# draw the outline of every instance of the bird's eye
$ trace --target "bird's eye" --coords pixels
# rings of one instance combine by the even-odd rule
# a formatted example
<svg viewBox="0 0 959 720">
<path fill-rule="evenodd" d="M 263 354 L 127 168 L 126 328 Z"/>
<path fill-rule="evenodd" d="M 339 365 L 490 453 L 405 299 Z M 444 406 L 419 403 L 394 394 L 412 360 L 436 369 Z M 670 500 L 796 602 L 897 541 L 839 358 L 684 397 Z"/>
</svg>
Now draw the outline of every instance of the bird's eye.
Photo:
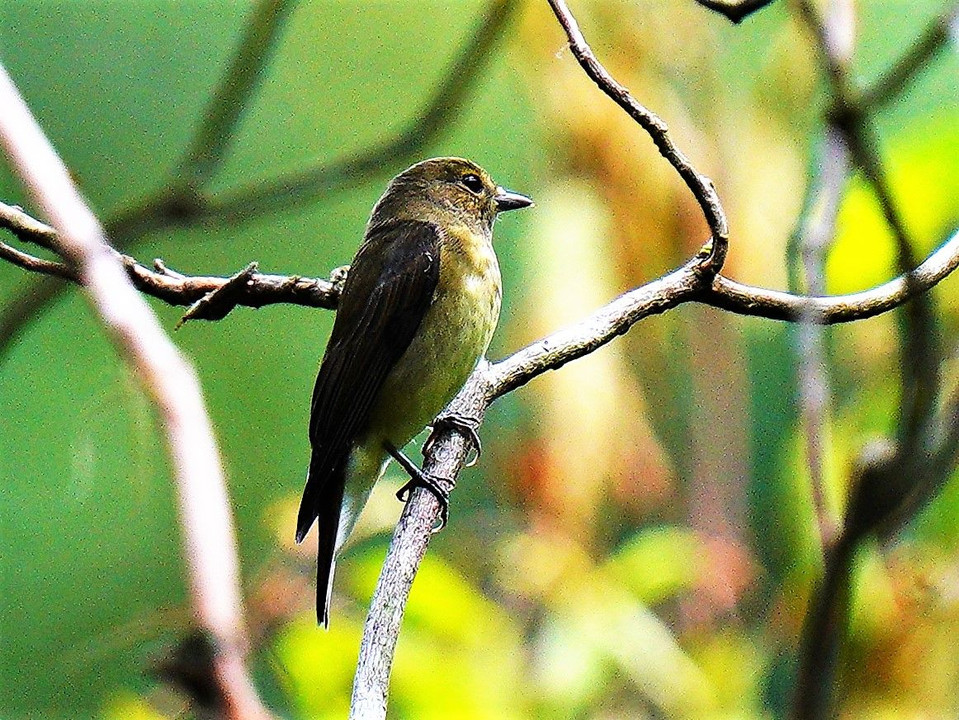
<svg viewBox="0 0 959 720">
<path fill-rule="evenodd" d="M 483 189 L 483 183 L 478 175 L 470 173 L 462 176 L 461 183 L 472 192 L 479 194 Z"/>
</svg>

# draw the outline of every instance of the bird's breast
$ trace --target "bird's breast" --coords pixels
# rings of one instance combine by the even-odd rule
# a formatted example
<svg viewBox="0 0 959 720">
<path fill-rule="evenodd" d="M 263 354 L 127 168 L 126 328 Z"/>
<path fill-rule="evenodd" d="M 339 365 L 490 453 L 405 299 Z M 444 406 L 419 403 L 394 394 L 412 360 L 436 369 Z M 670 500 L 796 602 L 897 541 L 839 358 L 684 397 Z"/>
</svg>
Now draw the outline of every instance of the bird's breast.
<svg viewBox="0 0 959 720">
<path fill-rule="evenodd" d="M 444 408 L 463 385 L 479 359 L 487 349 L 498 320 L 501 301 L 501 281 L 498 263 L 488 238 L 467 235 L 457 243 L 441 243 L 439 278 L 433 299 L 412 342 L 387 377 L 372 412 L 369 432 L 382 437 L 399 447 L 404 445 Z"/>
</svg>

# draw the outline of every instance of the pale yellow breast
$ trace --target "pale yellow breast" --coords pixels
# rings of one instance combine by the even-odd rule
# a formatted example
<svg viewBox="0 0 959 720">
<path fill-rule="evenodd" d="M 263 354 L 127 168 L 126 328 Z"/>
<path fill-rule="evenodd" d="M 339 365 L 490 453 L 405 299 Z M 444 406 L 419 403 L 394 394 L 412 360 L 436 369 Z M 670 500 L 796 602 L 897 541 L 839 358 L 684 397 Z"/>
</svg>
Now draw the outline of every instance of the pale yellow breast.
<svg viewBox="0 0 959 720">
<path fill-rule="evenodd" d="M 441 247 L 439 279 L 434 298 L 412 343 L 388 376 L 371 415 L 370 434 L 380 436 L 399 447 L 403 446 L 445 407 L 462 386 L 479 359 L 487 349 L 498 320 L 501 301 L 501 281 L 498 263 L 489 238 L 458 232 L 459 243 L 444 242 Z"/>
</svg>

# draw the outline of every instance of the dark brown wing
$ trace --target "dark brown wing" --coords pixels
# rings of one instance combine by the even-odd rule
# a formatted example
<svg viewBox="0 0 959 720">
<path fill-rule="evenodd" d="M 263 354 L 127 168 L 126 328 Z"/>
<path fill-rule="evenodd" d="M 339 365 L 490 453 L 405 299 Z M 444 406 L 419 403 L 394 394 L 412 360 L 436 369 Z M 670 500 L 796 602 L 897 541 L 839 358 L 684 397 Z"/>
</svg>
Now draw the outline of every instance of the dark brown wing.
<svg viewBox="0 0 959 720">
<path fill-rule="evenodd" d="M 297 542 L 303 539 L 315 519 L 322 514 L 320 533 L 332 533 L 334 542 L 345 478 L 346 466 L 352 443 L 365 428 L 374 401 L 388 373 L 410 344 L 433 298 L 439 275 L 439 231 L 435 225 L 423 222 L 399 221 L 370 231 L 349 272 L 332 332 L 314 388 L 310 420 L 311 462 L 297 522 Z"/>
</svg>

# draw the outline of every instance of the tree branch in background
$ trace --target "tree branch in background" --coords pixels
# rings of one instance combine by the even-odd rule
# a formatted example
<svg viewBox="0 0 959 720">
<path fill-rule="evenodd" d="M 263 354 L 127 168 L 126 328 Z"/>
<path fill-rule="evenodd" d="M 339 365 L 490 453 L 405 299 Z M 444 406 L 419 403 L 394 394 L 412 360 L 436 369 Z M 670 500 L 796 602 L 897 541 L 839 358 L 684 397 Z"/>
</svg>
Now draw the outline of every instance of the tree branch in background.
<svg viewBox="0 0 959 720">
<path fill-rule="evenodd" d="M 859 106 L 869 111 L 874 112 L 899 96 L 948 44 L 951 28 L 959 22 L 959 4 L 954 4 L 950 9 L 937 17 L 914 44 L 871 85 L 860 94 Z"/>
<path fill-rule="evenodd" d="M 332 190 L 355 186 L 372 176 L 381 175 L 385 168 L 419 159 L 418 155 L 432 144 L 460 110 L 481 73 L 486 67 L 502 31 L 518 7 L 518 3 L 501 0 L 493 0 L 481 23 L 447 71 L 437 89 L 423 108 L 416 113 L 406 128 L 394 137 L 342 159 L 304 171 L 293 173 L 207 198 L 195 219 L 205 222 L 238 223 L 270 213 L 303 205 L 316 200 Z"/>
<path fill-rule="evenodd" d="M 799 380 L 798 387 L 802 420 L 805 437 L 807 465 L 809 469 L 813 504 L 821 548 L 828 548 L 835 540 L 839 522 L 827 501 L 825 470 L 827 417 L 829 402 L 829 380 L 826 367 L 825 328 L 819 323 L 815 303 L 809 302 L 801 320 L 797 335 L 797 350 L 799 357 Z M 848 151 L 841 134 L 828 126 L 821 142 L 817 175 L 811 182 L 798 228 L 794 236 L 798 251 L 787 255 L 801 260 L 806 290 L 809 295 L 821 297 L 826 295 L 825 265 L 828 252 L 835 235 L 835 227 L 841 198 L 848 174 Z M 795 278 L 790 282 L 792 291 L 798 291 L 800 283 Z"/>
<path fill-rule="evenodd" d="M 791 717 L 801 720 L 830 717 L 837 658 L 846 632 L 854 557 L 863 540 L 874 535 L 889 537 L 907 523 L 944 483 L 953 466 L 941 458 L 952 457 L 940 435 L 935 410 L 939 394 L 941 353 L 938 346 L 936 321 L 930 295 L 915 292 L 916 277 L 906 271 L 904 290 L 915 298 L 905 307 L 900 324 L 900 364 L 902 391 L 896 441 L 879 441 L 865 448 L 857 462 L 845 516 L 836 543 L 824 544 L 825 564 L 823 577 L 815 590 L 804 625 Z M 823 21 L 809 0 L 799 2 L 799 13 L 816 38 L 816 49 L 831 93 L 831 109 L 827 115 L 828 132 L 840 133 L 852 159 L 872 186 L 897 246 L 900 271 L 915 265 L 912 243 L 889 189 L 884 169 L 866 113 L 889 99 L 893 77 L 901 89 L 922 63 L 931 58 L 940 41 L 930 32 L 890 70 L 872 91 L 872 106 L 858 98 L 848 75 L 848 57 L 837 51 L 837 37 L 847 30 L 829 20 Z"/>
<path fill-rule="evenodd" d="M 121 265 L 107 244 L 103 230 L 73 185 L 69 174 L 21 98 L 5 69 L 0 65 L 0 142 L 25 185 L 59 230 L 46 238 L 75 271 L 116 347 L 158 407 L 174 467 L 192 599 L 197 622 L 216 646 L 211 669 L 218 689 L 224 716 L 235 720 L 270 717 L 259 700 L 244 664 L 247 641 L 240 594 L 234 535 L 219 455 L 194 371 L 165 335 L 151 310 L 129 282 Z"/>
<path fill-rule="evenodd" d="M 351 156 L 210 197 L 202 188 L 218 168 L 241 113 L 268 58 L 276 38 L 293 3 L 280 0 L 261 0 L 228 72 L 214 92 L 214 99 L 180 165 L 180 177 L 174 178 L 168 187 L 121 213 L 106 224 L 107 233 L 121 251 L 146 234 L 195 223 L 218 224 L 238 223 L 311 202 L 332 190 L 355 186 L 387 167 L 410 160 L 437 139 L 463 105 L 481 72 L 485 69 L 497 41 L 519 4 L 502 0 L 493 0 L 479 27 L 463 47 L 429 102 L 400 134 Z M 0 360 L 22 330 L 63 290 L 63 284 L 53 280 L 44 280 L 25 290 L 0 311 Z M 216 155 L 201 150 L 203 139 L 218 138 Z M 233 85 L 243 89 L 243 93 L 231 89 Z"/>
<path fill-rule="evenodd" d="M 259 86 L 263 73 L 287 19 L 296 4 L 296 0 L 262 0 L 253 10 L 244 35 L 232 60 L 224 78 L 216 89 L 204 116 L 181 163 L 176 182 L 171 192 L 173 196 L 183 193 L 193 194 L 213 178 L 225 159 L 227 149 L 234 139 L 236 128 L 247 107 L 249 99 Z"/>
<path fill-rule="evenodd" d="M 825 448 L 829 382 L 825 361 L 825 330 L 816 321 L 816 311 L 811 302 L 798 330 L 799 388 L 800 403 L 805 432 L 807 458 L 818 539 L 824 554 L 836 540 L 840 522 L 826 503 Z M 849 150 L 844 135 L 832 125 L 826 124 L 817 176 L 811 184 L 812 196 L 806 200 L 811 204 L 801 223 L 798 240 L 808 295 L 825 296 L 825 265 L 829 248 L 834 239 L 837 215 L 849 170 Z M 829 51 L 836 65 L 847 68 L 853 54 L 855 43 L 855 10 L 852 0 L 830 0 L 826 6 L 824 23 L 834 35 L 829 44 Z M 913 268 L 904 268 L 904 274 Z"/>
<path fill-rule="evenodd" d="M 768 5 L 771 4 L 772 0 L 695 0 L 699 5 L 723 15 L 734 23 L 738 24 L 748 16 Z"/>
</svg>

